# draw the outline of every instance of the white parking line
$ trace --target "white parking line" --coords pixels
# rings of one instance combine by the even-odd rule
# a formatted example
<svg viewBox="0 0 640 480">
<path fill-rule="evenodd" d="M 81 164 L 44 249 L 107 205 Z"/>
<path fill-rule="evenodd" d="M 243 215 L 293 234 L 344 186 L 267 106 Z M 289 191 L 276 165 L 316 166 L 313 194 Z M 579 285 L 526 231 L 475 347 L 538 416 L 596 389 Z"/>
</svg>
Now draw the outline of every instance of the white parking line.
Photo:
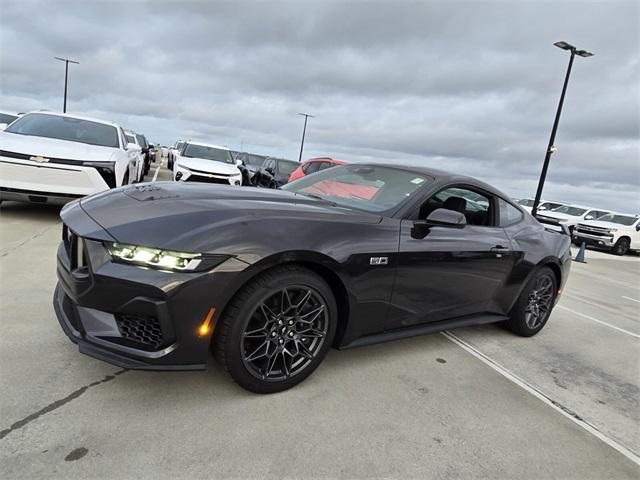
<svg viewBox="0 0 640 480">
<path fill-rule="evenodd" d="M 552 399 L 542 392 L 487 356 L 465 341 L 448 331 L 442 332 L 446 338 L 472 355 L 506 378 L 514 383 L 575 423 L 628 458 L 636 464 L 640 465 L 640 457 L 626 447 L 602 432 L 583 418 L 563 405 Z"/>
<path fill-rule="evenodd" d="M 159 172 L 160 169 L 162 165 L 162 162 L 160 162 L 156 169 L 156 170 L 153 177 L 152 182 L 155 182 L 157 179 Z"/>
<path fill-rule="evenodd" d="M 603 325 L 620 332 L 631 336 L 636 338 L 640 338 L 640 335 L 630 331 L 621 328 L 608 323 L 585 314 L 581 313 L 569 308 L 565 307 L 562 305 L 557 305 L 556 307 L 566 310 L 595 322 Z"/>
<path fill-rule="evenodd" d="M 640 300 L 635 299 L 630 297 L 624 296 L 621 297 L 624 299 L 629 300 L 635 302 L 640 303 Z"/>
</svg>

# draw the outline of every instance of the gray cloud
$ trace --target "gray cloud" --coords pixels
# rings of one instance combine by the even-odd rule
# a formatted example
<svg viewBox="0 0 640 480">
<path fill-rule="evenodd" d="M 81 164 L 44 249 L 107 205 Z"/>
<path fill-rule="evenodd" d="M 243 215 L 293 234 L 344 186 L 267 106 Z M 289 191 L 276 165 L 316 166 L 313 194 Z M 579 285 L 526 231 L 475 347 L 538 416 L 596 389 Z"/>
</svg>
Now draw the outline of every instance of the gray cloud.
<svg viewBox="0 0 640 480">
<path fill-rule="evenodd" d="M 170 144 L 178 137 L 200 138 L 258 152 L 297 158 L 302 121 L 297 112 L 312 112 L 304 156 L 331 155 L 353 161 L 386 161 L 428 165 L 478 176 L 514 195 L 532 196 L 536 185 L 568 57 L 551 43 L 563 39 L 597 53 L 590 59 L 576 59 L 544 197 L 640 212 L 640 58 L 637 2 L 231 2 L 149 2 L 4 1 L 2 5 L 0 76 L 2 109 L 18 111 L 61 108 L 63 65 L 52 56 L 76 57 L 82 64 L 71 67 L 69 111 L 117 121 L 147 134 L 151 140 Z"/>
</svg>

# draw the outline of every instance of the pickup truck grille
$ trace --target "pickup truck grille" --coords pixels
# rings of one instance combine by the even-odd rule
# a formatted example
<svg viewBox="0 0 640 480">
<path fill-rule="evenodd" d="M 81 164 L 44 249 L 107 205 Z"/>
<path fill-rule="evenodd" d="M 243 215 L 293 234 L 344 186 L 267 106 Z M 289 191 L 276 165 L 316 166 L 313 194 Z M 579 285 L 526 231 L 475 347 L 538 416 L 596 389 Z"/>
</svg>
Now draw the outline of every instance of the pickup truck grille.
<svg viewBox="0 0 640 480">
<path fill-rule="evenodd" d="M 575 229 L 573 233 L 582 233 L 595 236 L 599 236 L 606 237 L 611 236 L 608 228 L 599 227 L 583 225 L 584 224 L 578 224 Z"/>
</svg>

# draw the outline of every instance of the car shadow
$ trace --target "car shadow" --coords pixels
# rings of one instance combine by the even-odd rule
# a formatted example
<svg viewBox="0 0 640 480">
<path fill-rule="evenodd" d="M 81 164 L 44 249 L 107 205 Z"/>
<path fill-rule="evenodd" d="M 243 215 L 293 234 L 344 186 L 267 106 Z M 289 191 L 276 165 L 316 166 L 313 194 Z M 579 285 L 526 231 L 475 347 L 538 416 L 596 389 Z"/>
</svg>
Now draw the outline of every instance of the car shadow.
<svg viewBox="0 0 640 480">
<path fill-rule="evenodd" d="M 60 212 L 62 206 L 58 205 L 53 205 L 33 203 L 27 203 L 7 201 L 3 201 L 0 205 L 0 214 L 4 219 L 9 220 L 18 218 L 23 220 L 27 219 L 35 221 L 58 221 Z"/>
</svg>

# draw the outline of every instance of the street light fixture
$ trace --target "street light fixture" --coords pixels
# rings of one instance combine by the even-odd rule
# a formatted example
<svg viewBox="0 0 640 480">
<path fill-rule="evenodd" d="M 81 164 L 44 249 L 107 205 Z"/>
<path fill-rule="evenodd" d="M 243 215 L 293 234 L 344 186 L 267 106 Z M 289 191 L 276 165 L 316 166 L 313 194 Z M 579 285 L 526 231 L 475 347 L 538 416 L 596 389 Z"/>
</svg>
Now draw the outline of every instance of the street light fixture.
<svg viewBox="0 0 640 480">
<path fill-rule="evenodd" d="M 307 122 L 308 117 L 314 118 L 314 116 L 309 114 L 303 113 L 297 113 L 305 117 L 303 131 L 300 150 L 299 157 L 299 164 L 301 161 L 305 137 Z"/>
<path fill-rule="evenodd" d="M 72 60 L 64 58 L 59 57 L 55 57 L 53 58 L 65 62 L 65 79 L 64 94 L 63 113 L 66 113 L 67 99 L 67 95 L 68 75 L 68 67 L 69 63 L 78 64 L 79 64 L 79 62 Z"/>
<path fill-rule="evenodd" d="M 593 56 L 593 53 L 583 50 L 579 50 L 574 46 L 564 41 L 560 41 L 553 44 L 557 47 L 571 52 L 570 58 L 557 110 L 553 126 L 540 177 L 532 210 L 532 215 L 535 216 L 539 205 L 551 155 L 556 149 L 554 143 L 566 92 L 573 62 L 575 55 L 586 58 Z"/>
</svg>

